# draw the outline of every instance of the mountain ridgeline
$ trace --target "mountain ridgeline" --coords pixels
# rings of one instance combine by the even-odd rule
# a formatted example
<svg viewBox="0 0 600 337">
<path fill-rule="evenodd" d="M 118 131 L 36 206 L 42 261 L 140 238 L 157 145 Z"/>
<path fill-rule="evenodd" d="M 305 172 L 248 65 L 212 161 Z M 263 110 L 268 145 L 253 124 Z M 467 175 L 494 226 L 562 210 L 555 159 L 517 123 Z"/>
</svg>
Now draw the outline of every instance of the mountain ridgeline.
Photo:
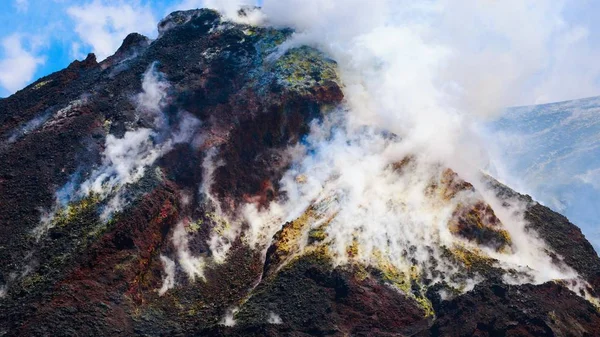
<svg viewBox="0 0 600 337">
<path fill-rule="evenodd" d="M 490 204 L 476 188 L 449 168 L 433 167 L 437 178 L 425 187 L 424 196 L 439 208 L 451 210 L 445 231 L 450 239 L 405 239 L 397 252 L 384 247 L 366 248 L 360 229 L 350 234 L 355 239 L 342 248 L 335 229 L 345 226 L 341 198 L 335 191 L 321 194 L 299 209 L 276 218 L 274 207 L 293 197 L 284 183 L 289 176 L 295 185 L 310 187 L 310 176 L 293 174 L 298 150 L 308 146 L 310 133 L 344 111 L 344 88 L 335 61 L 310 46 L 279 49 L 294 31 L 228 22 L 212 9 L 174 12 L 159 23 L 159 37 L 152 41 L 136 33 L 129 35 L 114 55 L 99 63 L 92 54 L 0 101 L 0 336 L 350 336 L 600 336 L 600 259 L 579 229 L 564 217 L 488 177 L 485 184 L 499 202 Z M 544 243 L 543 256 L 561 278 L 538 266 L 511 267 L 510 260 L 519 265 L 519 236 L 504 222 L 503 209 L 525 204 L 519 214 L 526 224 L 522 230 Z M 390 176 L 408 176 L 420 164 L 410 155 L 386 169 Z M 390 214 L 401 211 L 403 202 L 390 202 Z"/>
</svg>

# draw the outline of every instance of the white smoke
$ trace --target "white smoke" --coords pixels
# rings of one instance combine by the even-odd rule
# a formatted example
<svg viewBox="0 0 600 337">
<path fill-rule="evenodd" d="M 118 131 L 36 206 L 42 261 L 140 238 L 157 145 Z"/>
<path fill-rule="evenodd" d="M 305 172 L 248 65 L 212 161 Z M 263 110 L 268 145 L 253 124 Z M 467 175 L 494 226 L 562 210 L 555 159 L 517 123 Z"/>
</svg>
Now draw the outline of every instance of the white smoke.
<svg viewBox="0 0 600 337">
<path fill-rule="evenodd" d="M 516 269 L 528 275 L 528 282 L 539 283 L 554 279 L 577 277 L 569 267 L 555 265 L 545 251 L 546 245 L 532 233 L 526 231 L 521 209 L 506 207 L 477 180 L 476 189 L 484 193 L 462 192 L 448 202 L 430 187 L 440 183 L 443 167 L 431 160 L 427 152 L 416 155 L 399 139 L 372 128 L 350 131 L 335 114 L 330 114 L 323 123 L 314 123 L 305 144 L 299 145 L 291 151 L 294 156 L 292 168 L 286 173 L 280 183 L 287 197 L 283 202 L 272 202 L 268 211 L 258 211 L 255 205 L 247 205 L 243 212 L 250 226 L 247 233 L 249 243 L 265 248 L 284 222 L 295 220 L 311 206 L 317 214 L 309 229 L 317 229 L 327 220 L 327 238 L 322 242 L 329 246 L 337 264 L 359 261 L 369 265 L 377 265 L 383 259 L 402 271 L 408 271 L 416 265 L 425 273 L 432 267 L 447 276 L 460 270 L 444 262 L 442 247 L 449 249 L 462 247 L 498 260 L 502 266 Z M 448 225 L 457 207 L 469 204 L 477 200 L 483 200 L 491 205 L 512 239 L 511 252 L 501 252 L 460 239 L 451 233 Z M 399 173 L 391 165 L 410 155 L 414 158 L 404 172 Z M 348 247 L 357 246 L 354 256 L 349 256 Z M 473 286 L 466 283 L 456 285 L 464 290 Z M 515 207 L 523 207 L 515 200 Z"/>
<path fill-rule="evenodd" d="M 42 129 L 48 129 L 59 125 L 74 114 L 77 110 L 79 108 L 86 105 L 88 102 L 89 94 L 83 94 L 80 98 L 70 102 L 67 106 L 59 110 L 48 120 L 43 124 Z"/>
<path fill-rule="evenodd" d="M 204 199 L 205 206 L 212 210 L 207 214 L 213 223 L 214 227 L 211 232 L 208 242 L 211 255 L 210 259 L 198 256 L 194 256 L 190 248 L 189 243 L 191 236 L 189 229 L 192 222 L 190 219 L 185 219 L 177 224 L 172 235 L 172 243 L 176 251 L 177 261 L 192 282 L 198 277 L 205 281 L 204 270 L 209 262 L 218 263 L 224 262 L 231 247 L 232 242 L 236 238 L 240 231 L 239 222 L 234 223 L 222 212 L 220 204 L 216 198 L 211 192 L 214 172 L 219 166 L 224 164 L 220 161 L 214 162 L 217 152 L 214 148 L 207 151 L 206 156 L 203 162 L 203 181 L 199 188 L 199 193 Z M 188 134 L 188 137 L 183 137 L 189 141 L 194 134 L 187 132 L 185 127 L 179 134 Z M 183 203 L 189 203 L 189 195 L 182 194 Z M 185 125 L 196 125 L 196 123 L 188 122 Z"/>
<path fill-rule="evenodd" d="M 53 225 L 53 221 L 57 213 L 60 209 L 60 202 L 57 196 L 54 204 L 50 210 L 47 210 L 43 208 L 37 208 L 40 213 L 40 221 L 38 225 L 32 230 L 32 234 L 38 241 Z"/>
<path fill-rule="evenodd" d="M 171 129 L 171 140 L 173 144 L 193 143 L 198 136 L 201 135 L 198 131 L 202 124 L 202 122 L 188 112 L 183 111 L 178 114 L 179 121 L 178 124 Z"/>
<path fill-rule="evenodd" d="M 501 266 L 518 269 L 528 281 L 536 283 L 578 276 L 569 267 L 554 264 L 548 254 L 546 245 L 531 231 L 525 229 L 521 205 L 514 200 L 512 208 L 506 207 L 482 182 L 481 171 L 491 160 L 477 133 L 477 125 L 483 119 L 496 114 L 505 106 L 542 97 L 539 89 L 560 64 L 546 61 L 556 48 L 556 40 L 574 34 L 580 27 L 567 25 L 561 15 L 565 3 L 560 1 L 433 1 L 421 2 L 384 0 L 373 2 L 358 0 L 339 1 L 299 0 L 267 1 L 263 4 L 266 25 L 295 28 L 295 33 L 272 58 L 280 57 L 289 49 L 304 45 L 316 46 L 337 61 L 344 88 L 346 110 L 338 117 L 313 126 L 306 143 L 289 151 L 296 156 L 290 169 L 280 183 L 288 199 L 273 202 L 267 211 L 259 211 L 255 205 L 247 205 L 243 212 L 250 226 L 246 238 L 250 244 L 266 247 L 271 237 L 285 222 L 296 219 L 311 206 L 317 207 L 320 218 L 311 225 L 314 229 L 328 219 L 326 243 L 339 264 L 348 262 L 348 247 L 357 245 L 358 255 L 351 258 L 375 265 L 382 255 L 399 269 L 406 271 L 416 264 L 426 269 L 431 258 L 440 259 L 440 247 L 461 247 L 498 260 Z M 458 204 L 475 199 L 481 199 L 492 206 L 513 240 L 510 251 L 499 252 L 461 239 L 449 232 L 448 223 Z M 450 203 L 428 195 L 429 186 L 440 179 L 441 172 L 446 167 L 456 171 L 460 177 L 474 184 L 478 193 L 471 195 L 460 195 Z M 399 174 L 389 167 L 407 157 L 415 158 L 409 173 Z M 455 273 L 454 266 L 441 264 L 435 268 L 445 273 Z"/>
<path fill-rule="evenodd" d="M 226 20 L 244 24 L 258 25 L 264 21 L 264 14 L 260 11 L 250 9 L 257 5 L 257 1 L 253 0 L 184 0 L 174 6 L 170 7 L 168 13 L 177 10 L 186 10 L 196 8 L 207 8 L 217 10 L 223 15 Z M 242 8 L 247 8 L 246 12 L 241 16 L 239 10 Z"/>
<path fill-rule="evenodd" d="M 156 70 L 156 63 L 153 63 L 144 74 L 142 82 L 142 92 L 136 96 L 135 100 L 138 109 L 143 115 L 151 118 L 154 126 L 157 128 L 164 128 L 166 123 L 165 117 L 162 111 L 166 103 L 167 91 L 170 86 L 169 83 L 162 79 L 163 75 Z"/>
<path fill-rule="evenodd" d="M 222 211 L 221 204 L 217 198 L 211 192 L 211 187 L 213 183 L 213 177 L 216 169 L 224 164 L 222 161 L 215 161 L 217 154 L 216 149 L 212 148 L 207 152 L 203 162 L 203 181 L 200 187 L 200 193 L 205 199 L 205 203 L 215 209 L 210 214 L 215 226 L 212 231 L 208 242 L 210 250 L 212 254 L 212 258 L 215 263 L 222 263 L 224 262 L 231 247 L 232 243 L 239 234 L 241 229 L 239 222 L 233 220 Z"/>
<path fill-rule="evenodd" d="M 165 275 L 163 277 L 163 283 L 160 289 L 158 290 L 159 296 L 163 296 L 167 291 L 175 286 L 175 262 L 167 257 L 162 255 L 160 257 L 164 270 Z"/>
<path fill-rule="evenodd" d="M 123 186 L 136 183 L 145 175 L 147 170 L 161 157 L 172 150 L 174 145 L 181 143 L 190 143 L 197 135 L 197 131 L 201 124 L 199 120 L 185 111 L 179 112 L 177 117 L 178 123 L 172 126 L 168 125 L 167 120 L 162 111 L 167 103 L 169 84 L 153 63 L 148 68 L 142 77 L 142 92 L 133 97 L 139 117 L 148 122 L 149 127 L 143 127 L 126 131 L 120 138 L 110 134 L 106 135 L 101 165 L 93 170 L 85 181 L 76 189 L 74 180 L 79 173 L 75 175 L 71 181 L 56 193 L 56 202 L 50 211 L 41 210 L 40 224 L 33 232 L 38 239 L 52 226 L 56 213 L 66 206 L 74 199 L 87 197 L 94 194 L 102 201 L 107 200 L 100 216 L 101 220 L 105 222 L 109 220 L 115 212 L 121 211 L 126 205 L 123 197 L 124 191 Z M 86 103 L 85 99 L 73 102 L 63 109 L 59 110 L 51 120 L 45 123 L 43 127 L 48 127 L 58 119 L 67 118 L 72 109 Z M 72 190 L 65 193 L 66 189 Z"/>
<path fill-rule="evenodd" d="M 239 310 L 240 309 L 236 307 L 228 310 L 223 318 L 220 322 L 219 324 L 222 325 L 229 327 L 232 327 L 236 325 L 235 316 L 235 315 Z"/>
<path fill-rule="evenodd" d="M 507 283 L 542 283 L 550 280 L 561 279 L 574 279 L 578 277 L 577 273 L 569 267 L 564 264 L 556 265 L 546 251 L 551 251 L 535 231 L 527 229 L 527 223 L 524 219 L 524 213 L 527 206 L 517 200 L 507 200 L 512 205 L 508 207 L 504 205 L 507 201 L 496 198 L 493 191 L 489 191 L 482 186 L 480 188 L 486 201 L 494 210 L 496 215 L 502 222 L 504 226 L 511 235 L 513 254 L 501 254 L 492 250 L 486 250 L 487 255 L 499 261 L 506 269 L 515 268 L 529 274 L 532 278 L 525 279 L 508 275 L 504 276 Z"/>
<path fill-rule="evenodd" d="M 103 162 L 102 167 L 96 171 L 95 177 L 82 184 L 81 189 L 84 195 L 94 192 L 99 194 L 112 191 L 116 188 L 128 183 L 132 183 L 140 179 L 144 174 L 146 167 L 152 164 L 161 155 L 161 150 L 155 147 L 151 137 L 155 134 L 151 129 L 142 128 L 132 131 L 127 131 L 121 139 L 109 134 L 106 138 Z"/>
<path fill-rule="evenodd" d="M 228 253 L 231 248 L 233 242 L 237 237 L 241 231 L 241 222 L 233 220 L 221 210 L 221 204 L 218 200 L 211 192 L 211 187 L 214 181 L 213 178 L 215 170 L 224 164 L 221 160 L 216 160 L 217 152 L 216 148 L 211 148 L 206 153 L 203 162 L 203 179 L 202 183 L 199 187 L 199 193 L 203 199 L 202 202 L 207 210 L 207 215 L 213 226 L 211 233 L 207 242 L 210 250 L 211 256 L 207 258 L 193 255 L 192 250 L 189 245 L 191 234 L 187 229 L 193 221 L 190 219 L 185 219 L 177 224 L 172 235 L 172 242 L 177 254 L 177 261 L 192 282 L 198 277 L 205 281 L 204 271 L 209 263 L 213 263 L 220 264 L 225 262 Z M 189 129 L 181 127 L 177 134 L 187 134 L 186 141 L 191 141 L 194 134 L 185 130 Z M 182 197 L 183 203 L 189 202 L 189 195 L 183 194 Z M 196 125 L 196 123 L 188 122 L 184 125 Z M 186 117 L 181 119 L 185 121 Z"/>
<path fill-rule="evenodd" d="M 270 312 L 269 315 L 268 321 L 266 321 L 270 324 L 282 324 L 283 322 L 280 316 L 273 312 Z"/>
<path fill-rule="evenodd" d="M 152 128 L 140 128 L 125 132 L 122 138 L 118 138 L 111 134 L 106 136 L 103 158 L 101 167 L 97 168 L 86 181 L 81 184 L 79 194 L 82 198 L 93 193 L 105 198 L 112 194 L 111 198 L 101 217 L 105 220 L 109 219 L 115 212 L 119 211 L 125 206 L 121 199 L 122 186 L 136 182 L 143 177 L 148 167 L 154 164 L 156 160 L 172 149 L 173 142 L 170 138 L 160 144 L 157 140 L 157 133 L 166 127 L 166 119 L 162 113 L 167 95 L 168 83 L 162 79 L 165 77 L 156 70 L 156 66 L 154 62 L 143 75 L 142 84 L 142 92 L 135 97 L 134 101 L 141 116 L 151 122 Z"/>
<path fill-rule="evenodd" d="M 183 222 L 178 222 L 173 233 L 172 242 L 177 252 L 177 260 L 190 280 L 193 281 L 198 277 L 205 280 L 204 272 L 205 262 L 202 257 L 194 257 L 189 247 L 189 238 Z"/>
<path fill-rule="evenodd" d="M 397 78 L 397 83 L 408 82 L 412 79 L 410 68 L 437 58 L 441 62 L 433 64 L 421 78 L 431 75 L 435 77 L 422 80 L 433 84 L 462 110 L 483 114 L 510 105 L 522 105 L 582 97 L 598 93 L 600 87 L 597 81 L 600 72 L 593 62 L 574 62 L 573 60 L 597 57 L 600 50 L 591 41 L 588 27 L 571 14 L 593 10 L 594 5 L 557 0 L 525 1 L 431 0 L 427 1 L 387 0 L 372 1 L 350 0 L 265 0 L 262 7 L 269 24 L 295 27 L 298 32 L 297 36 L 328 51 L 341 63 L 372 56 L 369 50 L 360 45 L 360 40 L 369 35 L 373 38 L 369 44 L 375 44 L 379 50 L 388 52 L 381 63 L 391 60 L 397 63 L 407 60 L 405 76 Z M 568 73 L 569 82 L 559 88 L 558 83 Z M 405 49 L 409 42 L 419 49 Z M 401 34 L 395 37 L 385 34 L 393 31 Z M 437 100 L 443 97 L 431 97 L 427 100 Z M 576 80 L 578 85 L 568 85 Z"/>
<path fill-rule="evenodd" d="M 35 131 L 45 123 L 51 115 L 48 111 L 30 120 L 12 132 L 6 142 L 8 144 L 13 143 L 23 137 L 30 133 Z"/>
</svg>

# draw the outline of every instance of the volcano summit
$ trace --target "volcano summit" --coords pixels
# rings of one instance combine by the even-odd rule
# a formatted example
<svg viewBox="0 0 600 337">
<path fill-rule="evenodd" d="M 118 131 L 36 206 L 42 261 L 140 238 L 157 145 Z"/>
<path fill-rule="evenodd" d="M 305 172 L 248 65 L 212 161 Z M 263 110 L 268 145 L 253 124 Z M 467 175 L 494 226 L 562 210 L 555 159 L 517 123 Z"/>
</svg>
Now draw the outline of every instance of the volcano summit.
<svg viewBox="0 0 600 337">
<path fill-rule="evenodd" d="M 370 68 L 371 56 L 384 57 L 388 52 L 359 39 L 359 45 L 372 52 L 349 62 L 334 44 L 327 50 L 294 29 L 255 23 L 261 17 L 257 9 L 241 10 L 233 20 L 210 9 L 174 12 L 159 23 L 156 41 L 135 33 L 128 36 L 115 54 L 98 63 L 94 54 L 36 82 L 0 102 L 0 336 L 327 336 L 600 336 L 600 259 L 578 228 L 561 215 L 516 192 L 474 167 L 468 153 L 476 152 L 462 115 L 423 103 L 406 87 L 412 105 L 423 109 L 423 114 L 390 114 L 398 92 L 388 83 L 400 69 L 383 61 Z"/>
</svg>

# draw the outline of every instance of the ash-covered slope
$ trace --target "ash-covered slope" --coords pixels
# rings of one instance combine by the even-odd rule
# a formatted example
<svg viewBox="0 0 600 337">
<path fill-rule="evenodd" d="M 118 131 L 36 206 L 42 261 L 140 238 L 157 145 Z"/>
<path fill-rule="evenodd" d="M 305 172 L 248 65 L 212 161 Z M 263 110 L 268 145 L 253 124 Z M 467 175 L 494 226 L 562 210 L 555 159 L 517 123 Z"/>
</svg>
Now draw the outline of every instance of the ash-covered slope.
<svg viewBox="0 0 600 337">
<path fill-rule="evenodd" d="M 385 167 L 383 179 L 393 190 L 374 192 L 373 201 L 385 200 L 386 214 L 399 218 L 379 218 L 378 203 L 353 205 L 344 204 L 344 174 L 306 163 L 314 158 L 326 161 L 344 155 L 328 149 L 342 149 L 360 160 L 346 163 L 349 172 L 371 159 L 367 152 L 394 141 L 396 136 L 374 130 L 369 139 L 347 139 L 336 133 L 335 121 L 343 111 L 343 87 L 334 62 L 315 49 L 302 47 L 275 53 L 292 32 L 230 23 L 211 10 L 174 12 L 159 24 L 160 36 L 155 42 L 133 33 L 115 55 L 98 64 L 93 55 L 37 82 L 0 103 L 0 336 L 63 335 L 157 336 L 162 335 L 282 335 L 481 336 L 600 335 L 600 313 L 597 300 L 600 287 L 600 260 L 577 227 L 558 214 L 489 179 L 488 184 L 497 196 L 490 197 L 445 167 L 432 165 L 426 185 L 403 185 L 423 164 L 413 155 Z M 406 211 L 415 190 L 422 187 L 425 219 L 444 225 L 421 232 L 402 232 Z M 524 253 L 519 230 L 540 237 L 546 245 L 540 266 L 520 263 Z M 527 220 L 525 228 L 516 229 L 506 221 L 514 214 Z M 373 232 L 358 220 L 386 223 Z M 349 243 L 342 233 L 348 227 Z"/>
</svg>

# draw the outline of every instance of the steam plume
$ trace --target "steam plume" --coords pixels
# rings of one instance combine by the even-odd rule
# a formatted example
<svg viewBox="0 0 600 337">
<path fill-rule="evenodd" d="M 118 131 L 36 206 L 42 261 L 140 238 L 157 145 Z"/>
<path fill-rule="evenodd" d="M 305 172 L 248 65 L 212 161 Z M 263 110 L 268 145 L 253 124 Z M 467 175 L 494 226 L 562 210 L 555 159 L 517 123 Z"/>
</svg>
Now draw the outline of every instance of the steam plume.
<svg viewBox="0 0 600 337">
<path fill-rule="evenodd" d="M 158 291 L 159 295 L 160 296 L 164 295 L 167 291 L 175 286 L 175 262 L 167 257 L 162 255 L 160 257 L 165 273 L 163 277 L 163 283 L 161 287 Z"/>
<path fill-rule="evenodd" d="M 296 156 L 292 167 L 280 182 L 286 198 L 272 203 L 266 213 L 249 204 L 243 211 L 249 224 L 248 241 L 260 247 L 267 246 L 273 234 L 287 221 L 295 219 L 312 207 L 318 210 L 311 227 L 316 228 L 327 222 L 327 243 L 339 264 L 348 263 L 350 259 L 376 265 L 382 256 L 401 270 L 409 271 L 415 264 L 427 272 L 431 260 L 441 261 L 442 248 L 461 247 L 497 259 L 502 265 L 517 269 L 525 275 L 509 282 L 543 282 L 558 278 L 572 278 L 577 276 L 568 266 L 553 263 L 542 240 L 526 228 L 522 210 L 527 206 L 514 201 L 509 209 L 483 184 L 481 172 L 491 160 L 476 131 L 479 121 L 496 114 L 505 106 L 537 98 L 546 83 L 533 75 L 553 72 L 562 64 L 550 64 L 543 60 L 556 49 L 555 40 L 568 36 L 581 28 L 565 25 L 561 15 L 564 3 L 551 1 L 531 2 L 428 1 L 424 2 L 396 1 L 313 1 L 286 0 L 264 2 L 264 25 L 291 26 L 297 31 L 271 58 L 277 58 L 289 49 L 309 44 L 324 51 L 337 61 L 346 99 L 345 108 L 336 116 L 314 124 L 306 143 L 289 150 Z M 494 209 L 513 241 L 510 251 L 499 252 L 458 238 L 449 231 L 448 224 L 456 207 L 480 199 Z M 444 168 L 451 168 L 462 178 L 472 183 L 476 192 L 460 193 L 450 201 L 429 194 L 430 186 L 441 183 Z M 406 158 L 413 158 L 409 170 L 401 175 L 389 168 Z M 434 267 L 444 275 L 455 272 L 454 266 L 441 263 Z M 357 246 L 356 252 L 349 258 L 348 247 Z"/>
<path fill-rule="evenodd" d="M 175 144 L 191 142 L 196 135 L 197 130 L 201 123 L 189 113 L 183 111 L 178 114 L 177 124 L 169 126 L 163 113 L 170 85 L 156 68 L 157 64 L 153 63 L 144 74 L 142 80 L 142 91 L 132 99 L 136 105 L 139 118 L 145 121 L 148 127 L 127 130 L 121 139 L 109 133 L 106 137 L 102 161 L 76 189 L 80 173 L 75 174 L 70 181 L 56 193 L 56 203 L 50 211 L 42 210 L 40 225 L 33 231 L 38 239 L 47 229 L 51 227 L 56 213 L 73 201 L 95 195 L 102 201 L 106 201 L 99 217 L 104 221 L 110 219 L 114 213 L 123 209 L 126 205 L 123 196 L 124 191 L 122 187 L 139 181 L 146 173 L 147 169 L 153 165 L 159 158 L 170 151 Z M 54 119 L 61 118 L 74 106 L 86 104 L 86 100 L 77 100 L 64 109 L 59 110 L 54 118 L 44 124 L 45 128 L 51 125 Z"/>
</svg>

